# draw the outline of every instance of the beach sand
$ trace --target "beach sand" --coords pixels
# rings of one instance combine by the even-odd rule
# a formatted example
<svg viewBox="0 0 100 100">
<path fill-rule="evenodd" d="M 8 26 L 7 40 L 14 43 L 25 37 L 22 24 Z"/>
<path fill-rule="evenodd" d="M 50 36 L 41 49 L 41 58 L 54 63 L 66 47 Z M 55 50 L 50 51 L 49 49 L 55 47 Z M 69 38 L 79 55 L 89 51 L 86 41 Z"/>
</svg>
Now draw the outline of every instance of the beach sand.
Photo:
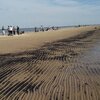
<svg viewBox="0 0 100 100">
<path fill-rule="evenodd" d="M 56 31 L 45 32 L 35 33 L 25 34 L 20 36 L 6 37 L 0 37 L 0 44 L 2 44 L 3 49 L 2 49 L 0 57 L 0 100 L 99 100 L 100 98 L 100 30 L 96 29 L 95 31 L 93 27 L 84 27 L 82 28 L 68 29 L 64 29 Z M 10 45 L 13 44 L 12 46 Z M 28 45 L 30 46 L 25 46 Z M 8 47 L 8 52 L 7 50 Z"/>
<path fill-rule="evenodd" d="M 19 52 L 20 52 L 32 49 L 34 48 L 34 49 L 38 48 L 46 43 L 56 41 L 60 39 L 69 38 L 69 37 L 77 35 L 83 32 L 90 31 L 90 30 L 94 30 L 94 26 L 88 26 L 86 27 L 74 28 L 62 29 L 54 31 L 43 32 L 39 32 L 35 33 L 34 32 L 28 33 L 21 35 L 17 36 L 19 35 L 11 36 L 0 36 L 0 54 L 8 53 Z"/>
</svg>

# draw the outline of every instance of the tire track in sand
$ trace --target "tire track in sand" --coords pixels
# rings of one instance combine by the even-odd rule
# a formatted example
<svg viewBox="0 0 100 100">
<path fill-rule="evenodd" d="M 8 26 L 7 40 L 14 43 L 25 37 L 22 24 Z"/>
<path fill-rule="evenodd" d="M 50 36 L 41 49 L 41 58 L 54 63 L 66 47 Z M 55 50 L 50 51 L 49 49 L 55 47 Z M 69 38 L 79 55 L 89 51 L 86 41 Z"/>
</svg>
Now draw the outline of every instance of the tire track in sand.
<svg viewBox="0 0 100 100">
<path fill-rule="evenodd" d="M 21 53 L 16 54 L 12 54 L 0 55 L 0 100 L 100 100 L 100 67 L 99 69 L 100 63 L 99 64 L 100 54 L 99 52 L 100 48 L 100 31 L 98 30 L 93 30 L 95 31 L 90 31 L 85 33 L 69 39 L 65 39 L 51 43 L 48 43 L 42 47 L 40 49 Z"/>
</svg>

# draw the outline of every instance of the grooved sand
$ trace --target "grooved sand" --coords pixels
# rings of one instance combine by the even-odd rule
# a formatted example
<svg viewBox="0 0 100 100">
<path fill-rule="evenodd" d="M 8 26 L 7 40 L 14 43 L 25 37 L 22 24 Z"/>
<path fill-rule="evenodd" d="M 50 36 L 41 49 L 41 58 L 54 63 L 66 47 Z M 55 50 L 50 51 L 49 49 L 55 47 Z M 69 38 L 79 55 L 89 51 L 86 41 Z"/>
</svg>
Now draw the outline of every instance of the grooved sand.
<svg viewBox="0 0 100 100">
<path fill-rule="evenodd" d="M 38 49 L 19 53 L 4 54 L 0 56 L 0 100 L 100 100 L 100 48 L 100 30 L 92 30 L 68 39 L 64 39 L 50 43 L 48 43 L 44 45 Z"/>
</svg>

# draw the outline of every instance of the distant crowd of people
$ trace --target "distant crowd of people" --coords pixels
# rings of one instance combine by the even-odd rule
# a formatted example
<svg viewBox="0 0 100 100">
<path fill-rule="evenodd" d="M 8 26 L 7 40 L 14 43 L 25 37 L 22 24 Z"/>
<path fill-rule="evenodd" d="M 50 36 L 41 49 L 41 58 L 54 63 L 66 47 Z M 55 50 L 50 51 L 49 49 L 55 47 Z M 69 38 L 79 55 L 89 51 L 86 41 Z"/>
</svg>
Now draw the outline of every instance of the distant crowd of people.
<svg viewBox="0 0 100 100">
<path fill-rule="evenodd" d="M 58 27 L 53 27 L 55 26 L 51 27 L 43 27 L 42 24 L 40 28 L 35 27 L 35 32 L 36 32 L 43 31 L 41 32 L 52 30 L 58 30 Z"/>
<path fill-rule="evenodd" d="M 6 35 L 11 36 L 18 34 L 17 35 L 25 33 L 23 32 L 25 31 L 20 31 L 19 26 L 15 27 L 16 26 L 8 26 L 7 30 L 6 28 L 5 30 L 4 26 L 2 26 L 2 35 Z M 40 28 L 36 27 L 32 29 L 35 29 L 32 31 L 36 32 L 43 31 L 41 32 L 52 30 L 58 30 L 58 27 L 53 27 L 55 26 L 51 27 L 43 27 L 43 26 L 42 24 Z"/>
<path fill-rule="evenodd" d="M 18 34 L 18 36 L 20 32 L 19 31 L 19 27 L 18 25 L 15 29 L 15 26 L 8 26 L 7 30 L 7 34 L 6 32 L 6 28 L 5 30 L 4 26 L 2 26 L 2 34 L 5 35 L 9 35 L 7 36 L 12 35 Z"/>
</svg>

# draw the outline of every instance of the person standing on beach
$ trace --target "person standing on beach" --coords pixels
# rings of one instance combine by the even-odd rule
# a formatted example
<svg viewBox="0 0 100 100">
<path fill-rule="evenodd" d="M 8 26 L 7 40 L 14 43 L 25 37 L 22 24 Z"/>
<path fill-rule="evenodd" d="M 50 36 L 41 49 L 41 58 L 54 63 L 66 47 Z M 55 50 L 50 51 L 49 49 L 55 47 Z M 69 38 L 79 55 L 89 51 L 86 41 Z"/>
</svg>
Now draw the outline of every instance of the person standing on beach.
<svg viewBox="0 0 100 100">
<path fill-rule="evenodd" d="M 13 27 L 11 26 L 9 27 L 10 35 L 14 34 L 13 33 Z"/>
<path fill-rule="evenodd" d="M 8 35 L 10 35 L 10 27 L 9 25 L 7 31 L 8 29 Z"/>
<path fill-rule="evenodd" d="M 15 27 L 13 25 L 13 33 L 15 36 Z"/>
<path fill-rule="evenodd" d="M 40 30 L 44 32 L 44 29 L 42 25 L 41 26 Z"/>
<path fill-rule="evenodd" d="M 17 33 L 19 36 L 19 27 L 17 25 Z"/>
<path fill-rule="evenodd" d="M 5 35 L 5 29 L 3 25 L 2 28 L 2 34 Z"/>
<path fill-rule="evenodd" d="M 37 32 L 37 27 L 33 28 L 35 29 L 35 32 Z"/>
</svg>

